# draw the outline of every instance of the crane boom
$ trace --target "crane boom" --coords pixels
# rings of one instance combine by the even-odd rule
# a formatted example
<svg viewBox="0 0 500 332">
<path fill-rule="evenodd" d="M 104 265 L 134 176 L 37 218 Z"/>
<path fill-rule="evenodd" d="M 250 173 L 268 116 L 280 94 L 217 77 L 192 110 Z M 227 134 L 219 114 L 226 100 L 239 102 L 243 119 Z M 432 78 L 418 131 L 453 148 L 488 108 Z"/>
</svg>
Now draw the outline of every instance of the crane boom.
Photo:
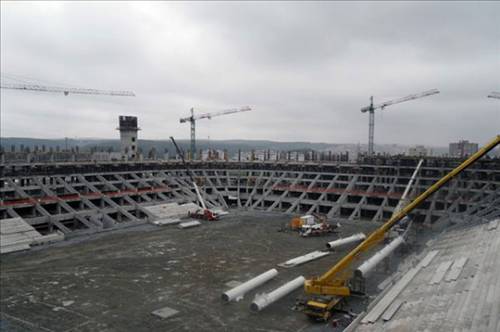
<svg viewBox="0 0 500 332">
<path fill-rule="evenodd" d="M 192 172 L 185 160 L 184 156 L 184 152 L 182 150 L 177 144 L 175 140 L 171 135 L 170 138 L 178 154 L 181 158 L 184 167 L 185 167 L 188 174 L 195 189 L 198 199 L 200 202 L 204 210 L 206 210 L 206 206 L 200 192 L 195 180 L 194 179 Z"/>
<path fill-rule="evenodd" d="M 193 183 L 195 182 L 192 172 L 189 167 L 185 160 L 184 153 L 182 149 L 178 146 L 173 136 L 170 136 L 170 138 L 177 152 L 177 153 L 181 158 L 182 163 L 183 165 L 186 169 L 188 175 Z"/>
<path fill-rule="evenodd" d="M 216 220 L 217 218 L 216 214 L 211 211 L 207 209 L 205 202 L 197 185 L 192 172 L 185 160 L 184 156 L 184 152 L 182 150 L 177 144 L 175 140 L 171 135 L 170 137 L 171 140 L 174 145 L 177 152 L 181 158 L 183 165 L 186 169 L 187 173 L 190 178 L 196 193 L 198 199 L 203 209 L 203 213 L 204 217 L 208 220 Z"/>
<path fill-rule="evenodd" d="M 55 92 L 57 93 L 61 92 L 67 95 L 70 93 L 75 94 L 98 95 L 125 96 L 135 96 L 134 92 L 128 91 L 102 90 L 95 89 L 79 88 L 60 87 L 54 86 L 49 86 L 34 84 L 15 84 L 1 83 L 0 88 L 4 89 L 25 90 L 34 91 L 51 92 Z"/>
<path fill-rule="evenodd" d="M 500 99 L 500 92 L 492 92 L 487 96 L 490 98 Z"/>
<path fill-rule="evenodd" d="M 306 280 L 304 286 L 305 292 L 311 294 L 337 296 L 350 296 L 350 291 L 348 284 L 352 272 L 350 269 L 355 259 L 361 254 L 367 251 L 375 245 L 383 240 L 385 233 L 394 225 L 411 212 L 423 202 L 431 195 L 441 188 L 445 184 L 494 148 L 500 144 L 500 135 L 497 135 L 494 139 L 446 175 L 431 186 L 424 192 L 403 208 L 380 227 L 330 269 L 320 277 Z M 314 306 L 315 301 L 310 301 Z"/>
</svg>

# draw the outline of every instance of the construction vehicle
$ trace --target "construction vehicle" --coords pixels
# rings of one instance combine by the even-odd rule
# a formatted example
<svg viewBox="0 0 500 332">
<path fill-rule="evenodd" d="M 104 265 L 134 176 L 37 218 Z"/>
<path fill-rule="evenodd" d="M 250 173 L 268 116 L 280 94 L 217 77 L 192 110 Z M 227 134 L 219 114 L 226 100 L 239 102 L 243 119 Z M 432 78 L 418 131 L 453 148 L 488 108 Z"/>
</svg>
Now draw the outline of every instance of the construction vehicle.
<svg viewBox="0 0 500 332">
<path fill-rule="evenodd" d="M 316 218 L 312 215 L 304 215 L 302 216 L 293 218 L 290 223 L 290 228 L 293 230 L 300 231 L 304 225 L 312 225 L 316 223 Z"/>
<path fill-rule="evenodd" d="M 199 202 L 202 207 L 202 209 L 192 213 L 191 212 L 187 215 L 192 218 L 210 221 L 214 221 L 219 218 L 215 212 L 208 209 L 202 196 L 198 186 L 189 167 L 185 161 L 184 154 L 181 148 L 177 144 L 174 138 L 172 136 L 170 137 L 178 153 L 181 158 L 183 164 L 189 176 L 194 188 Z"/>
<path fill-rule="evenodd" d="M 340 309 L 345 300 L 356 291 L 351 289 L 350 280 L 352 279 L 355 261 L 363 254 L 365 254 L 376 245 L 382 242 L 390 229 L 401 220 L 407 216 L 430 196 L 441 188 L 449 181 L 490 151 L 500 144 L 500 135 L 497 135 L 494 139 L 442 178 L 432 185 L 424 192 L 394 215 L 380 227 L 373 232 L 362 242 L 339 261 L 330 269 L 320 277 L 314 277 L 306 280 L 304 284 L 305 293 L 312 297 L 306 302 L 303 310 L 305 314 L 314 319 L 327 321 L 331 316 L 334 309 Z"/>
<path fill-rule="evenodd" d="M 303 225 L 300 230 L 299 232 L 302 237 L 322 236 L 337 232 L 336 229 L 339 225 L 332 225 L 326 222 L 321 222 L 313 225 Z"/>
<path fill-rule="evenodd" d="M 197 219 L 200 219 L 210 221 L 214 221 L 218 219 L 216 214 L 212 211 L 207 208 L 200 192 L 199 188 L 196 183 L 196 182 L 193 181 L 193 185 L 199 201 L 202 206 L 202 209 L 192 213 L 190 211 L 189 216 L 189 217 Z"/>
<path fill-rule="evenodd" d="M 218 220 L 218 216 L 212 211 L 208 209 L 201 209 L 195 212 L 189 212 L 188 215 L 190 218 L 204 220 L 210 221 L 214 221 Z"/>
<path fill-rule="evenodd" d="M 327 222 L 326 216 L 320 215 L 316 213 L 312 213 L 311 215 L 305 215 L 300 217 L 296 217 L 291 220 L 290 225 L 290 229 L 294 230 L 299 232 L 300 236 L 305 237 L 316 236 L 320 236 L 335 233 L 337 228 L 341 225 L 332 225 Z"/>
<path fill-rule="evenodd" d="M 180 119 L 180 123 L 190 122 L 190 134 L 191 138 L 190 153 L 190 159 L 192 160 L 196 159 L 196 149 L 195 128 L 196 120 L 205 119 L 205 118 L 210 119 L 214 117 L 235 113 L 249 111 L 252 109 L 247 106 L 237 109 L 230 109 L 218 112 L 212 113 L 207 113 L 196 115 L 194 115 L 194 109 L 190 108 L 191 116 Z"/>
<path fill-rule="evenodd" d="M 382 110 L 386 107 L 392 105 L 407 101 L 412 100 L 439 93 L 438 89 L 433 89 L 431 90 L 425 91 L 421 93 L 409 95 L 398 99 L 392 100 L 375 105 L 373 103 L 373 96 L 371 96 L 370 101 L 370 105 L 361 109 L 361 112 L 364 113 L 369 112 L 369 132 L 368 151 L 368 155 L 371 156 L 374 154 L 374 112 L 377 108 Z"/>
</svg>

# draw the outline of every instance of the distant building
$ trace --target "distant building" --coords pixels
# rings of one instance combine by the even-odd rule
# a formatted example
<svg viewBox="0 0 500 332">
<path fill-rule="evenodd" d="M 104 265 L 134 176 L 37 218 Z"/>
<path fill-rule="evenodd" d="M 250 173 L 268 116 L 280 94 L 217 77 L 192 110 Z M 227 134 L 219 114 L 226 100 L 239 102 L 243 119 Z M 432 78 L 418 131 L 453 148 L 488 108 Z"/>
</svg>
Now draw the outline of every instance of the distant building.
<svg viewBox="0 0 500 332">
<path fill-rule="evenodd" d="M 119 127 L 117 128 L 120 132 L 121 150 L 122 155 L 124 160 L 137 160 L 138 158 L 137 137 L 138 129 L 139 131 L 137 117 L 133 116 L 119 116 Z"/>
<path fill-rule="evenodd" d="M 429 152 L 423 145 L 417 145 L 417 146 L 409 148 L 408 153 L 409 156 L 413 156 L 420 157 L 426 156 L 430 153 Z"/>
<path fill-rule="evenodd" d="M 461 140 L 461 141 L 454 143 L 450 143 L 449 146 L 449 155 L 452 157 L 464 157 L 469 156 L 473 154 L 478 151 L 478 145 L 477 143 L 473 143 L 466 140 Z"/>
</svg>

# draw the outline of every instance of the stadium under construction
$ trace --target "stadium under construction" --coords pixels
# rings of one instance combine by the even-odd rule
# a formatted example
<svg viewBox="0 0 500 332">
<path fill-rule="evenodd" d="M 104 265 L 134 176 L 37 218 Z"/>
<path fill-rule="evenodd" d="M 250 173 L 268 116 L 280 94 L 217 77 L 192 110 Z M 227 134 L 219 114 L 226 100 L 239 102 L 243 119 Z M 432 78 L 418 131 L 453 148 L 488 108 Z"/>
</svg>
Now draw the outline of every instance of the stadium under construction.
<svg viewBox="0 0 500 332">
<path fill-rule="evenodd" d="M 0 332 L 244 331 L 253 332 L 372 332 L 447 331 L 500 332 L 500 101 L 499 82 L 499 4 L 491 2 L 407 3 L 387 2 L 211 2 L 141 1 L 31 2 L 1 1 L 0 145 Z"/>
<path fill-rule="evenodd" d="M 365 157 L 359 162 L 267 161 L 144 161 L 40 163 L 7 163 L 2 165 L 0 183 L 0 224 L 2 228 L 2 323 L 2 329 L 23 331 L 218 330 L 286 331 L 295 330 L 412 330 L 414 326 L 431 330 L 456 328 L 490 331 L 499 330 L 500 286 L 498 282 L 500 233 L 500 159 L 482 158 L 460 173 L 409 214 L 412 226 L 406 230 L 404 243 L 388 256 L 365 278 L 352 277 L 349 284 L 358 291 L 333 309 L 329 318 L 316 323 L 301 312 L 308 303 L 302 287 L 288 286 L 294 278 L 319 276 L 351 251 L 355 243 L 325 251 L 325 243 L 361 233 L 369 234 L 393 216 L 413 174 L 415 180 L 408 195 L 412 200 L 462 163 L 459 159 L 427 158 L 416 174 L 417 157 Z M 290 219 L 302 215 L 324 216 L 326 222 L 337 225 L 335 231 L 323 236 L 303 237 L 289 229 Z M 276 268 L 276 275 L 262 285 L 248 288 L 234 301 L 221 301 L 222 293 L 270 270 Z M 217 212 L 217 221 L 207 221 L 196 214 L 200 200 L 206 209 Z M 290 258 L 304 256 L 300 263 L 291 264 Z M 369 255 L 362 255 L 353 268 L 358 267 Z M 372 253 L 381 248 L 387 240 L 378 242 Z"/>
</svg>

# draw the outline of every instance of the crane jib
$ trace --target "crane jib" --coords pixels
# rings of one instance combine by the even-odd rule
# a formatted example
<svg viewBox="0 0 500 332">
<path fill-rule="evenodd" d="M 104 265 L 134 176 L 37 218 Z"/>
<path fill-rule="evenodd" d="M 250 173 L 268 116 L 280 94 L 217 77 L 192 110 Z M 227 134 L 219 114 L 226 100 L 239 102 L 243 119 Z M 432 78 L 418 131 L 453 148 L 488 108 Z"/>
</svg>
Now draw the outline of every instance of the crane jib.
<svg viewBox="0 0 500 332">
<path fill-rule="evenodd" d="M 52 92 L 61 92 L 65 95 L 72 94 L 100 95 L 121 96 L 135 96 L 135 93 L 131 91 L 100 90 L 96 89 L 80 88 L 74 88 L 51 86 L 28 84 L 1 84 L 0 88 L 4 89 L 25 90 L 29 91 Z"/>
<path fill-rule="evenodd" d="M 383 109 L 388 106 L 420 98 L 436 94 L 440 93 L 439 92 L 439 90 L 435 89 L 431 89 L 433 90 L 430 90 L 415 94 L 413 94 L 400 98 L 392 100 L 387 101 L 376 105 L 372 105 L 365 107 L 361 109 L 361 112 L 366 113 L 364 112 L 372 111 L 376 109 Z"/>
</svg>

